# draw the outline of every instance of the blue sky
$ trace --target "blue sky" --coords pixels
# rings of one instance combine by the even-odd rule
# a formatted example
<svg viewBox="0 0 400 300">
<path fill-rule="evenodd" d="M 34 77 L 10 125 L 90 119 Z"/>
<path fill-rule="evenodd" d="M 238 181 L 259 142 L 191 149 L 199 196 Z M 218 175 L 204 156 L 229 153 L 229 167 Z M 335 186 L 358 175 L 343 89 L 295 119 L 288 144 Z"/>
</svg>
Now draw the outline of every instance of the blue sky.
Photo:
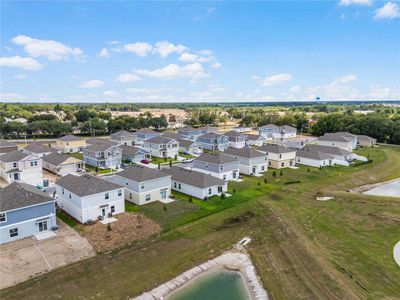
<svg viewBox="0 0 400 300">
<path fill-rule="evenodd" d="M 50 102 L 183 102 L 311 100 L 318 96 L 325 100 L 353 100 L 366 99 L 377 100 L 400 99 L 400 3 L 395 1 L 359 0 L 339 0 L 333 1 L 183 2 L 153 2 L 101 1 L 81 2 L 39 1 L 35 2 L 3 1 L 1 9 L 1 101 Z"/>
</svg>

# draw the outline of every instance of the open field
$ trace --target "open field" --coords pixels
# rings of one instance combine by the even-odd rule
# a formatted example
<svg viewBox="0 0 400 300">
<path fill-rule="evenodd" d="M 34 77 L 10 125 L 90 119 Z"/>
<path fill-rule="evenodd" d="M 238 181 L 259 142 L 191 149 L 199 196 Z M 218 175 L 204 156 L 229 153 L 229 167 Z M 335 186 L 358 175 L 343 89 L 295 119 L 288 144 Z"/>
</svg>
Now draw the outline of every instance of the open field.
<svg viewBox="0 0 400 300">
<path fill-rule="evenodd" d="M 282 176 L 272 177 L 272 170 L 268 171 L 266 178 L 246 177 L 244 181 L 230 184 L 229 192 L 233 196 L 225 199 L 214 197 L 207 202 L 176 195 L 177 201 L 166 205 L 155 203 L 140 207 L 139 211 L 160 224 L 164 230 L 161 234 L 135 243 L 127 247 L 64 267 L 1 292 L 1 299 L 33 299 L 76 298 L 78 290 L 80 298 L 124 298 L 137 295 L 170 279 L 182 272 L 227 250 L 243 236 L 250 236 L 254 240 L 249 246 L 249 252 L 265 287 L 273 299 L 395 299 L 400 297 L 400 269 L 392 259 L 392 248 L 400 237 L 400 199 L 369 196 L 344 192 L 351 187 L 400 177 L 400 149 L 393 147 L 381 147 L 374 149 L 362 149 L 360 153 L 373 159 L 373 163 L 355 167 L 337 167 L 321 169 L 302 167 L 296 170 L 284 168 Z M 324 202 L 314 200 L 316 191 L 336 199 Z M 129 210 L 136 211 L 138 207 L 132 206 Z"/>
</svg>

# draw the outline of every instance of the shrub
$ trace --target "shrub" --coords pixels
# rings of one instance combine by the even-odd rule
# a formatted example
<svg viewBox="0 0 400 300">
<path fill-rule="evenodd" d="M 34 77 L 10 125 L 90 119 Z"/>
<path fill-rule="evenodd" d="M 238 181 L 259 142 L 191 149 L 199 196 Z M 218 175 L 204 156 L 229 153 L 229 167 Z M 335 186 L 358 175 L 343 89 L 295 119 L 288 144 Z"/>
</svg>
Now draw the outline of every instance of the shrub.
<svg viewBox="0 0 400 300">
<path fill-rule="evenodd" d="M 108 232 L 112 231 L 112 228 L 110 222 L 107 226 L 107 230 Z"/>
<path fill-rule="evenodd" d="M 188 200 L 191 204 L 193 201 L 193 199 L 191 195 Z"/>
<path fill-rule="evenodd" d="M 284 171 L 280 170 L 280 176 L 283 176 L 283 172 Z"/>
<path fill-rule="evenodd" d="M 220 197 L 222 201 L 224 199 L 225 199 L 226 196 L 225 193 L 222 193 Z"/>
<path fill-rule="evenodd" d="M 275 177 L 276 177 L 276 173 L 275 169 L 272 173 L 272 176 Z"/>
<path fill-rule="evenodd" d="M 208 197 L 206 197 L 208 196 L 204 197 L 203 201 L 208 201 Z"/>
<path fill-rule="evenodd" d="M 268 182 L 266 176 L 264 179 L 264 184 L 267 184 Z"/>
<path fill-rule="evenodd" d="M 236 193 L 236 189 L 235 188 L 232 190 L 233 194 L 235 194 Z"/>
<path fill-rule="evenodd" d="M 286 185 L 299 183 L 302 181 L 299 180 L 295 180 L 297 181 L 289 181 L 283 184 L 285 184 Z"/>
<path fill-rule="evenodd" d="M 307 172 L 310 172 L 310 168 L 307 168 Z"/>
<path fill-rule="evenodd" d="M 164 212 L 167 212 L 167 207 L 164 203 L 163 208 Z"/>
<path fill-rule="evenodd" d="M 172 160 L 169 161 L 169 166 L 172 167 Z"/>
<path fill-rule="evenodd" d="M 257 184 L 258 184 L 259 187 L 261 184 L 260 180 Z"/>
</svg>

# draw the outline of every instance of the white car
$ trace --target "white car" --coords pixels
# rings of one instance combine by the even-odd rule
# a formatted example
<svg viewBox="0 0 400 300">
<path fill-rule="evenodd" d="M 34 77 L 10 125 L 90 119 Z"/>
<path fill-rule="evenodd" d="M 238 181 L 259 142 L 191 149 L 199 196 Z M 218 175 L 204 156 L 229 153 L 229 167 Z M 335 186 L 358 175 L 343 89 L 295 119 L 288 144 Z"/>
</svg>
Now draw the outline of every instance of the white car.
<svg viewBox="0 0 400 300">
<path fill-rule="evenodd" d="M 188 158 L 184 160 L 183 159 L 183 163 L 192 163 L 193 161 L 193 159 L 192 158 Z"/>
</svg>

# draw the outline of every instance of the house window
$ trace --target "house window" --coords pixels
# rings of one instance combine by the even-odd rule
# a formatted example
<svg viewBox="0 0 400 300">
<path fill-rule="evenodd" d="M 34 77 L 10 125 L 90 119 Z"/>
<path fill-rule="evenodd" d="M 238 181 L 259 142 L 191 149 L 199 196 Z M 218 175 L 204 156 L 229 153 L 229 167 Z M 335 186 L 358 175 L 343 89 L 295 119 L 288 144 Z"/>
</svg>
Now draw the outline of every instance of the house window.
<svg viewBox="0 0 400 300">
<path fill-rule="evenodd" d="M 9 232 L 10 238 L 17 237 L 18 235 L 18 228 L 13 228 L 15 229 L 10 229 Z"/>
<path fill-rule="evenodd" d="M 109 193 L 105 193 L 105 199 L 109 199 Z"/>
<path fill-rule="evenodd" d="M 13 162 L 13 168 L 17 168 L 17 162 Z"/>
<path fill-rule="evenodd" d="M 36 161 L 30 161 L 30 165 L 31 167 L 39 165 L 38 164 L 38 162 Z"/>
<path fill-rule="evenodd" d="M 269 160 L 268 165 L 271 166 L 271 161 L 270 162 Z"/>
<path fill-rule="evenodd" d="M 128 185 L 128 182 L 126 182 L 126 185 Z"/>
<path fill-rule="evenodd" d="M 69 193 L 69 199 L 71 199 L 71 193 Z"/>
<path fill-rule="evenodd" d="M 132 193 L 129 193 L 129 198 L 132 199 Z"/>
<path fill-rule="evenodd" d="M 144 184 L 142 184 L 141 187 L 141 189 L 144 189 Z"/>
<path fill-rule="evenodd" d="M 223 170 L 223 166 L 220 166 L 220 170 Z"/>
<path fill-rule="evenodd" d="M 212 190 L 213 189 L 209 188 L 208 193 L 210 196 L 212 194 Z"/>
<path fill-rule="evenodd" d="M 177 184 L 178 183 L 174 182 L 174 188 L 177 188 Z"/>
<path fill-rule="evenodd" d="M 150 193 L 149 195 L 148 193 L 145 197 L 145 201 L 150 201 L 151 197 Z"/>
<path fill-rule="evenodd" d="M 111 209 L 111 213 L 115 213 L 115 206 L 111 206 L 110 211 Z"/>
<path fill-rule="evenodd" d="M 62 193 L 64 196 L 64 188 L 62 188 Z"/>
<path fill-rule="evenodd" d="M 261 169 L 263 172 L 265 170 L 265 166 L 262 166 Z"/>
<path fill-rule="evenodd" d="M 0 222 L 5 222 L 6 220 L 6 214 L 4 213 L 0 213 Z"/>
<path fill-rule="evenodd" d="M 122 190 L 118 190 L 118 196 L 122 196 Z"/>
<path fill-rule="evenodd" d="M 280 154 L 279 156 L 280 160 L 282 158 L 282 154 Z"/>
<path fill-rule="evenodd" d="M 223 180 L 226 180 L 226 175 L 223 175 Z"/>
<path fill-rule="evenodd" d="M 179 182 L 178 186 L 178 189 L 181 189 L 181 184 Z"/>
<path fill-rule="evenodd" d="M 281 164 L 281 167 L 284 167 L 285 163 L 283 161 Z"/>
<path fill-rule="evenodd" d="M 236 174 L 237 176 L 236 172 L 233 172 L 233 178 L 236 178 Z"/>
<path fill-rule="evenodd" d="M 218 193 L 221 193 L 223 190 L 222 186 L 218 186 Z"/>
</svg>

